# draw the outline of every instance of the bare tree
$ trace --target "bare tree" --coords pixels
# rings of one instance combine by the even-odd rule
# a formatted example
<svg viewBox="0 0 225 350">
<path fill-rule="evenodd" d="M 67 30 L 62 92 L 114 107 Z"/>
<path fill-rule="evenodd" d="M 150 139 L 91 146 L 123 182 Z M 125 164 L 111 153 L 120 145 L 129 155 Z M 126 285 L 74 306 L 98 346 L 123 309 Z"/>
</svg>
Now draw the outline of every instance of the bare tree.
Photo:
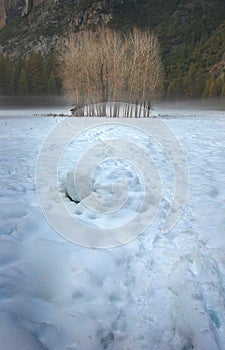
<svg viewBox="0 0 225 350">
<path fill-rule="evenodd" d="M 125 108 L 123 107 L 123 112 L 125 117 L 140 116 L 142 110 L 150 111 L 151 105 L 151 100 L 159 89 L 162 80 L 159 46 L 157 39 L 153 34 L 135 29 L 130 33 L 123 35 L 108 28 L 99 27 L 96 31 L 85 30 L 78 33 L 70 35 L 67 41 L 65 50 L 62 56 L 61 75 L 63 79 L 64 89 L 66 93 L 73 97 L 74 105 L 74 114 L 97 115 L 102 115 L 119 116 L 122 106 L 122 102 L 127 103 Z M 147 112 L 145 116 L 149 116 L 149 112 Z"/>
<path fill-rule="evenodd" d="M 162 74 L 159 45 L 156 37 L 149 32 L 143 32 L 135 28 L 131 33 L 127 35 L 127 40 L 129 43 L 129 55 L 127 60 L 128 64 L 128 73 L 127 75 L 128 79 L 127 88 L 129 95 L 129 102 L 146 109 L 146 111 L 150 111 L 151 107 L 151 101 L 160 91 L 162 79 Z M 135 116 L 141 115 L 137 110 Z M 139 112 L 142 110 L 139 107 Z"/>
</svg>

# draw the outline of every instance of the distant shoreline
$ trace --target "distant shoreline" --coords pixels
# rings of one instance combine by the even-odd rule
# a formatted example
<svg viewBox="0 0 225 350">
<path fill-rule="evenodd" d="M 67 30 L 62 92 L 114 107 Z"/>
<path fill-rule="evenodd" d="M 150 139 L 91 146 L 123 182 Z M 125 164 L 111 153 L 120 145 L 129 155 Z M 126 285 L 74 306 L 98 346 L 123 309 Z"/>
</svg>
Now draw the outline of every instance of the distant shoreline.
<svg viewBox="0 0 225 350">
<path fill-rule="evenodd" d="M 70 110 L 72 105 L 72 101 L 70 97 L 60 95 L 52 96 L 4 96 L 0 95 L 0 108 L 15 108 L 22 109 L 20 108 L 45 107 L 64 107 Z M 153 109 L 160 107 L 160 108 L 189 109 L 193 110 L 193 109 L 225 111 L 225 97 L 221 97 L 219 98 L 193 99 L 170 99 L 172 100 L 165 99 L 161 99 L 153 103 Z"/>
<path fill-rule="evenodd" d="M 40 107 L 66 107 L 71 108 L 72 103 L 70 99 L 68 97 L 60 95 L 50 96 L 4 96 L 0 95 L 0 108 L 3 107 L 23 108 Z"/>
</svg>

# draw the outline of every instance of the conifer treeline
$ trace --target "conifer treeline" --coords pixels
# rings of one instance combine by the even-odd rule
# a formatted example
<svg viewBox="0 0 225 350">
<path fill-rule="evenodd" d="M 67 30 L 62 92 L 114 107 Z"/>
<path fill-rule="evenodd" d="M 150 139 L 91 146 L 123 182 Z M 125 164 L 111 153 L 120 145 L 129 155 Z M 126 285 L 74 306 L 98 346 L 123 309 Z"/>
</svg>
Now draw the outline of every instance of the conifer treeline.
<svg viewBox="0 0 225 350">
<path fill-rule="evenodd" d="M 61 83 L 57 73 L 57 63 L 55 58 L 52 54 L 44 58 L 39 51 L 39 53 L 34 53 L 26 60 L 19 59 L 15 62 L 11 61 L 8 56 L 4 56 L 0 54 L 0 95 L 47 95 L 53 95 L 60 94 L 61 90 Z"/>
<path fill-rule="evenodd" d="M 212 73 L 205 73 L 203 68 L 197 64 L 191 63 L 188 70 L 186 74 L 181 71 L 177 70 L 177 76 L 171 79 L 166 90 L 166 96 L 171 97 L 185 97 L 189 98 L 212 97 L 219 97 L 225 96 L 225 74 L 218 76 Z"/>
<path fill-rule="evenodd" d="M 15 62 L 11 61 L 8 56 L 4 56 L 0 53 L 0 95 L 54 95 L 62 93 L 61 85 L 61 81 L 59 77 L 58 64 L 54 55 L 43 57 L 40 52 L 38 53 L 34 53 L 26 60 L 19 59 Z M 186 73 L 178 70 L 176 76 L 169 79 L 171 81 L 165 82 L 164 93 L 165 97 L 184 97 L 193 98 L 208 97 L 225 96 L 225 74 L 221 77 L 217 77 L 212 74 L 206 73 L 199 65 L 192 63 Z"/>
</svg>

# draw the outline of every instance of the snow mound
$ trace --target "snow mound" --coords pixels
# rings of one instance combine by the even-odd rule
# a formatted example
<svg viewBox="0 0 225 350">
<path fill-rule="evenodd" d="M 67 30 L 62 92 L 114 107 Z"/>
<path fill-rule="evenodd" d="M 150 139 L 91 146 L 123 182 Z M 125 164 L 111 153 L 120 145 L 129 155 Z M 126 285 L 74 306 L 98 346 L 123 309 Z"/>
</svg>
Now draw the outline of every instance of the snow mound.
<svg viewBox="0 0 225 350">
<path fill-rule="evenodd" d="M 95 167 L 93 172 L 86 166 L 79 168 L 79 171 L 70 170 L 64 179 L 63 186 L 63 190 L 69 199 L 66 203 L 70 210 L 74 213 L 79 215 L 79 219 L 93 225 L 93 224 L 103 228 L 116 227 L 133 218 L 141 209 L 143 203 L 144 191 L 144 187 L 140 175 L 129 162 L 122 160 L 115 160 L 109 159 Z M 70 201 L 77 203 L 76 208 Z"/>
</svg>

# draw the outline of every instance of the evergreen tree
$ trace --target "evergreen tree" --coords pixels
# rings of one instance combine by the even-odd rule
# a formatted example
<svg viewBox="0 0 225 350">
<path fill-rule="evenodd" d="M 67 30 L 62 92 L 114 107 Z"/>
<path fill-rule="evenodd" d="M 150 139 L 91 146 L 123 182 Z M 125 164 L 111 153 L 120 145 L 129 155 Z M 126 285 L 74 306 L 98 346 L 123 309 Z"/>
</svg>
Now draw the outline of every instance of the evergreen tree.
<svg viewBox="0 0 225 350">
<path fill-rule="evenodd" d="M 167 89 L 167 97 L 171 98 L 178 97 L 182 96 L 183 94 L 183 86 L 182 81 L 180 77 L 178 77 L 178 78 L 171 81 Z"/>
<path fill-rule="evenodd" d="M 213 75 L 210 79 L 210 82 L 208 96 L 211 97 L 216 97 L 217 95 L 217 85 L 216 80 L 214 76 Z"/>
<path fill-rule="evenodd" d="M 45 69 L 44 60 L 40 52 L 38 53 L 33 53 L 30 57 L 27 64 L 27 71 L 29 90 L 30 94 L 37 95 L 42 95 L 48 93 L 48 80 Z"/>
<path fill-rule="evenodd" d="M 21 70 L 24 65 L 24 61 L 20 58 L 15 62 L 14 77 L 14 91 L 17 96 L 18 93 L 18 84 Z"/>
<path fill-rule="evenodd" d="M 45 68 L 48 80 L 48 94 L 51 95 L 56 95 L 57 93 L 56 81 L 55 66 L 55 60 L 53 55 L 50 55 L 46 58 L 45 63 Z"/>
<path fill-rule="evenodd" d="M 22 68 L 20 71 L 20 72 L 17 85 L 17 94 L 20 95 L 26 95 L 24 96 L 28 95 L 29 91 L 28 84 L 27 76 L 26 73 L 25 68 Z"/>
<path fill-rule="evenodd" d="M 224 97 L 225 97 L 225 74 L 222 80 L 221 96 Z"/>
<path fill-rule="evenodd" d="M 218 78 L 216 81 L 216 96 L 221 96 L 222 89 L 223 85 L 223 80 L 222 78 Z"/>
<path fill-rule="evenodd" d="M 18 58 L 16 62 L 11 62 L 8 56 L 4 56 L 3 54 L 0 54 L 0 95 L 14 95 L 12 94 L 21 95 L 36 95 L 51 94 L 53 95 L 61 93 L 61 80 L 57 74 L 57 66 L 55 57 L 51 55 L 45 58 L 40 53 L 33 53 L 28 60 L 29 61 L 25 61 L 21 58 Z"/>
<path fill-rule="evenodd" d="M 51 95 L 55 95 L 57 94 L 56 81 L 53 71 L 51 70 L 48 77 L 48 94 Z"/>
<path fill-rule="evenodd" d="M 14 67 L 10 60 L 8 56 L 4 57 L 5 56 L 1 55 L 0 60 L 0 94 L 5 95 L 13 95 L 14 93 Z"/>
<path fill-rule="evenodd" d="M 0 55 L 0 95 L 3 95 L 4 93 L 4 66 L 3 59 L 3 55 Z"/>
<path fill-rule="evenodd" d="M 188 97 L 194 97 L 194 93 L 196 81 L 196 65 L 192 63 L 191 62 L 188 73 L 185 79 L 184 78 L 185 86 L 185 95 Z"/>
<path fill-rule="evenodd" d="M 209 97 L 209 93 L 212 81 L 212 79 L 211 81 L 212 77 L 209 77 L 206 81 L 205 87 L 203 93 L 203 97 Z"/>
<path fill-rule="evenodd" d="M 196 79 L 196 85 L 194 90 L 195 96 L 196 97 L 201 97 L 203 93 L 205 82 L 204 75 L 204 71 L 202 67 L 200 67 L 197 72 Z"/>
</svg>

